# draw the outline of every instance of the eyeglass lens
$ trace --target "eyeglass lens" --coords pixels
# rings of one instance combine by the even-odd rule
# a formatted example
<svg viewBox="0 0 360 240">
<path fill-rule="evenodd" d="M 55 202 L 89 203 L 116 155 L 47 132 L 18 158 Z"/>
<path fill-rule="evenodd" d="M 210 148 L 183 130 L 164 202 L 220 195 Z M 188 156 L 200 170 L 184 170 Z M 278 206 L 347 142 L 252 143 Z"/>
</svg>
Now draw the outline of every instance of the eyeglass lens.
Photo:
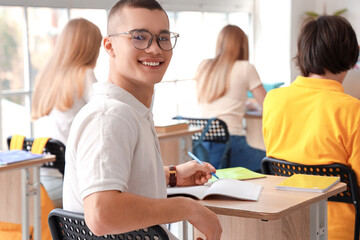
<svg viewBox="0 0 360 240">
<path fill-rule="evenodd" d="M 149 32 L 144 30 L 140 30 L 138 31 L 134 31 L 132 34 L 132 41 L 135 48 L 140 49 L 145 49 L 149 47 L 151 43 L 152 39 L 152 34 Z M 168 51 L 174 48 L 176 43 L 176 38 L 177 38 L 174 33 L 168 32 L 169 33 L 164 32 L 157 35 L 157 42 L 159 46 L 162 50 Z"/>
</svg>

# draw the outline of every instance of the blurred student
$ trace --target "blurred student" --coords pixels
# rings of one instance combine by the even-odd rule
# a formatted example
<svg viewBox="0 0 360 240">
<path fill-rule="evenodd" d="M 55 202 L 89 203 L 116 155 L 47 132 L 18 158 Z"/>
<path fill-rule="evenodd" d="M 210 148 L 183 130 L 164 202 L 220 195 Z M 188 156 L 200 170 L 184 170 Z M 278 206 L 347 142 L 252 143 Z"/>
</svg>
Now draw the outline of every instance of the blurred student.
<svg viewBox="0 0 360 240">
<path fill-rule="evenodd" d="M 230 162 L 230 167 L 241 166 L 256 171 L 260 171 L 260 164 L 265 155 L 264 151 L 250 147 L 246 140 L 243 123 L 243 119 L 246 109 L 247 91 L 251 91 L 258 104 L 262 107 L 263 101 L 266 94 L 255 67 L 247 61 L 249 58 L 248 39 L 245 33 L 239 27 L 232 25 L 227 25 L 221 31 L 217 39 L 216 52 L 215 58 L 204 60 L 199 66 L 195 78 L 197 85 L 197 91 L 198 101 L 202 117 L 209 118 L 215 117 L 219 118 L 225 122 L 228 128 L 230 135 L 230 147 L 231 151 Z M 223 154 L 225 150 L 225 144 L 219 143 L 211 143 L 205 142 L 204 145 L 209 152 L 210 162 L 215 168 L 223 167 L 221 162 Z"/>
<path fill-rule="evenodd" d="M 88 20 L 80 18 L 71 20 L 66 24 L 57 41 L 52 55 L 44 67 L 39 73 L 36 79 L 32 102 L 32 109 L 31 116 L 35 123 L 35 137 L 50 137 L 60 141 L 66 145 L 72 121 L 80 109 L 88 102 L 92 83 L 97 82 L 93 71 L 98 57 L 101 44 L 102 36 L 99 28 Z M 50 168 L 41 168 L 41 181 L 54 203 L 56 207 L 61 207 L 62 191 L 62 175 L 58 170 Z"/>
<path fill-rule="evenodd" d="M 112 7 L 108 16 L 108 34 L 103 41 L 103 46 L 109 57 L 109 76 L 107 82 L 94 83 L 94 93 L 90 101 L 76 116 L 71 128 L 66 151 L 66 166 L 64 182 L 64 209 L 84 213 L 86 223 L 94 234 L 99 235 L 121 233 L 155 225 L 187 220 L 210 240 L 219 240 L 222 232 L 220 224 L 216 215 L 197 201 L 184 197 L 167 198 L 166 186 L 183 186 L 203 184 L 208 181 L 215 170 L 210 164 L 200 165 L 195 160 L 175 166 L 163 166 L 157 134 L 155 130 L 151 108 L 150 108 L 155 85 L 161 81 L 170 62 L 178 34 L 169 31 L 169 19 L 163 8 L 154 0 L 120 0 Z M 169 233 L 170 239 L 175 238 Z"/>
<path fill-rule="evenodd" d="M 317 19 L 308 19 L 303 25 L 298 37 L 297 44 L 298 52 L 296 58 L 296 63 L 301 73 L 289 87 L 272 90 L 267 94 L 264 104 L 263 119 L 263 133 L 268 156 L 306 165 L 339 163 L 350 166 L 355 172 L 360 183 L 360 101 L 352 96 L 345 94 L 342 84 L 348 71 L 355 66 L 359 55 L 359 49 L 356 35 L 348 20 L 338 16 L 322 16 Z M 355 210 L 353 204 L 328 202 L 328 240 L 347 240 L 354 239 L 354 232 Z"/>
</svg>

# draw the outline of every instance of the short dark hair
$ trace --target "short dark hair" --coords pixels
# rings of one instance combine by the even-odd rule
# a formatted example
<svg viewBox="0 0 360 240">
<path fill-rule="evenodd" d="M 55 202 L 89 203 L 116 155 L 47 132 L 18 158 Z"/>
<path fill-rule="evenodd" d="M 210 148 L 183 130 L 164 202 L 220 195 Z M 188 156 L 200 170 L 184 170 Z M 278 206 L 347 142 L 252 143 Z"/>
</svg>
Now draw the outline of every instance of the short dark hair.
<svg viewBox="0 0 360 240">
<path fill-rule="evenodd" d="M 151 10 L 161 10 L 165 12 L 165 14 L 166 14 L 165 10 L 162 7 L 156 0 L 119 0 L 113 5 L 109 12 L 108 17 L 108 24 L 109 26 L 109 22 L 113 15 L 117 13 L 125 7 L 138 8 L 143 8 Z"/>
<path fill-rule="evenodd" d="M 298 52 L 295 58 L 296 64 L 299 68 L 303 76 L 308 77 L 311 73 L 321 75 L 325 74 L 325 70 L 327 70 L 334 74 L 337 74 L 348 70 L 354 67 L 357 61 L 359 54 L 359 48 L 356 35 L 350 23 L 345 18 L 338 16 L 322 16 L 316 19 L 307 19 L 304 23 L 299 34 L 297 44 Z"/>
</svg>

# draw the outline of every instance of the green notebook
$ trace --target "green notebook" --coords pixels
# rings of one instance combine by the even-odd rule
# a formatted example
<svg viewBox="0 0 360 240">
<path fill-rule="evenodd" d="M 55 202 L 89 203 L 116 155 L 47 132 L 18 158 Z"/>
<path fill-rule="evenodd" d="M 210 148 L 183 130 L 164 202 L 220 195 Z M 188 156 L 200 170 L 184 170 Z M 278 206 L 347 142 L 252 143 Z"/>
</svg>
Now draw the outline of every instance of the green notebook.
<svg viewBox="0 0 360 240">
<path fill-rule="evenodd" d="M 220 169 L 216 170 L 216 174 L 220 179 L 225 178 L 235 179 L 242 180 L 259 178 L 263 178 L 267 176 L 250 170 L 246 168 L 240 167 L 235 167 L 233 168 L 228 168 Z M 216 177 L 213 177 L 208 181 L 213 182 L 218 179 L 214 178 Z"/>
</svg>

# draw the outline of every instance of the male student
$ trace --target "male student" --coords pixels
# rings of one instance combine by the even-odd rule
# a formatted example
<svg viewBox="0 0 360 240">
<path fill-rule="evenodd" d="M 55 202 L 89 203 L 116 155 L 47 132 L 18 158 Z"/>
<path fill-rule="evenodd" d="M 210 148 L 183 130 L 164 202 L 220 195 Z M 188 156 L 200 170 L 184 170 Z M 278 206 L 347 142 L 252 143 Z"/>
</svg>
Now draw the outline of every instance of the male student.
<svg viewBox="0 0 360 240">
<path fill-rule="evenodd" d="M 348 21 L 342 17 L 330 16 L 322 16 L 315 20 L 306 21 L 299 34 L 297 45 L 298 51 L 296 58 L 296 62 L 301 72 L 300 76 L 288 87 L 271 90 L 265 98 L 263 114 L 263 131 L 265 144 L 268 156 L 293 162 L 309 165 L 339 163 L 352 167 L 360 182 L 360 101 L 344 93 L 342 83 L 348 71 L 355 66 L 359 53 L 359 49 L 356 34 Z M 328 240 L 346 240 L 354 238 L 354 230 L 355 212 L 354 205 L 344 203 L 328 202 Z"/>
<path fill-rule="evenodd" d="M 108 21 L 108 36 L 104 38 L 103 45 L 110 58 L 110 68 L 108 81 L 95 83 L 92 98 L 76 117 L 71 128 L 67 146 L 63 201 L 64 209 L 77 212 L 84 212 L 85 221 L 94 234 L 99 235 L 120 233 L 154 225 L 187 220 L 206 236 L 206 239 L 220 240 L 222 230 L 216 215 L 193 199 L 180 197 L 166 199 L 166 185 L 187 186 L 185 185 L 204 184 L 215 170 L 210 164 L 201 165 L 193 161 L 178 165 L 170 174 L 169 167 L 163 167 L 159 145 L 150 108 L 155 84 L 160 82 L 169 64 L 177 35 L 169 31 L 169 21 L 166 13 L 156 0 L 121 0 L 116 3 L 109 12 Z"/>
</svg>

